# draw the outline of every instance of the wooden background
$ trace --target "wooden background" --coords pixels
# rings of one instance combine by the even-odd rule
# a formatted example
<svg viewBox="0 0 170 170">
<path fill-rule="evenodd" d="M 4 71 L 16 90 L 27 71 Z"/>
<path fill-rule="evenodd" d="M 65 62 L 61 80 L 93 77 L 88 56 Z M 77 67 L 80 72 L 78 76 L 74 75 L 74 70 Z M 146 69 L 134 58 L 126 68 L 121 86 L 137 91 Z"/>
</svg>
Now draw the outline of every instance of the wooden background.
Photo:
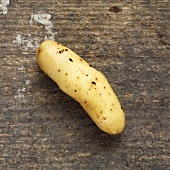
<svg viewBox="0 0 170 170">
<path fill-rule="evenodd" d="M 55 170 L 140 170 L 165 170 L 170 169 L 170 111 L 169 107 L 170 67 L 170 43 L 169 39 L 170 31 L 170 5 L 169 0 L 97 0 L 93 1 L 85 0 L 24 0 L 0 1 L 0 170 L 13 169 L 21 170 L 26 169 Z M 64 44 L 81 56 L 98 70 L 102 71 L 109 81 L 116 93 L 124 109 L 126 117 L 126 128 L 120 135 L 112 136 L 99 130 L 79 104 L 62 92 L 53 81 L 44 74 L 38 66 L 35 57 L 36 47 L 46 39 L 54 39 Z"/>
</svg>

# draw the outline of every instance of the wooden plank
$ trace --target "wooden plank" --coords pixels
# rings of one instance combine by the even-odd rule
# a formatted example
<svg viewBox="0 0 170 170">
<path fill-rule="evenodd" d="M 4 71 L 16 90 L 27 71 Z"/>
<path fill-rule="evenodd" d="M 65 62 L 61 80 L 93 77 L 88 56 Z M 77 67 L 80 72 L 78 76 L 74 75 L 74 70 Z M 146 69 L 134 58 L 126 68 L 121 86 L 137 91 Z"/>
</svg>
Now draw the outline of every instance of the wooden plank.
<svg viewBox="0 0 170 170">
<path fill-rule="evenodd" d="M 98 170 L 149 169 L 164 170 L 170 167 L 169 147 L 170 135 L 169 128 L 170 123 L 169 96 L 170 92 L 169 69 L 169 4 L 168 0 L 158 0 L 150 1 L 146 0 L 102 1 L 71 1 L 67 0 L 59 1 L 41 1 L 33 0 L 26 2 L 27 1 L 16 0 L 6 4 L 0 1 L 0 48 L 1 52 L 0 57 L 0 158 L 0 169 L 89 169 Z M 114 136 L 107 135 L 99 129 L 95 125 L 78 103 L 60 91 L 56 84 L 41 71 L 36 62 L 35 57 L 35 52 L 38 45 L 47 38 L 54 39 L 66 45 L 80 55 L 93 66 L 104 73 L 118 96 L 124 108 L 126 117 L 126 127 L 122 134 Z"/>
</svg>

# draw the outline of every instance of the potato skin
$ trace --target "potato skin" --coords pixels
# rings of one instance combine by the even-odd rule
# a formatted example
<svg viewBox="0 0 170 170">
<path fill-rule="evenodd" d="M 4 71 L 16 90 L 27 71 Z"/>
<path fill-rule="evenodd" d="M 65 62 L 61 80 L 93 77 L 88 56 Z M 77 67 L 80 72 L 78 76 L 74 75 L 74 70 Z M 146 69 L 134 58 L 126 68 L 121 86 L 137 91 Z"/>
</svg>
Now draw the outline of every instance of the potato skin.
<svg viewBox="0 0 170 170">
<path fill-rule="evenodd" d="M 121 133 L 124 128 L 125 124 L 125 116 L 117 97 L 113 91 L 107 80 L 103 74 L 95 69 L 89 66 L 87 62 L 68 48 L 57 42 L 49 40 L 42 43 L 37 50 L 36 54 L 36 58 L 38 63 L 40 67 L 52 80 L 56 82 L 60 89 L 67 94 L 80 103 L 80 104 L 100 129 L 109 134 L 116 134 Z"/>
</svg>

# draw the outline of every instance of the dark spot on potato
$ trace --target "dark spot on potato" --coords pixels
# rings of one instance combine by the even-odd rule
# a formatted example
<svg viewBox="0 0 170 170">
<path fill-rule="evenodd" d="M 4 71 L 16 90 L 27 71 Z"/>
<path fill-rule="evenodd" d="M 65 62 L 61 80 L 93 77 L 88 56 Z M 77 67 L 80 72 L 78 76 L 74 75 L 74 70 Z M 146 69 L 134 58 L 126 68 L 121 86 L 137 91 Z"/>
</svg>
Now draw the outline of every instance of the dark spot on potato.
<svg viewBox="0 0 170 170">
<path fill-rule="evenodd" d="M 106 117 L 102 117 L 103 120 L 106 120 Z"/>
<path fill-rule="evenodd" d="M 58 72 L 62 71 L 60 70 L 59 68 Z"/>
<path fill-rule="evenodd" d="M 97 84 L 93 81 L 92 80 L 92 84 L 96 85 Z"/>
<path fill-rule="evenodd" d="M 73 90 L 76 92 L 77 92 L 77 90 Z"/>
<path fill-rule="evenodd" d="M 95 80 L 98 80 L 96 76 Z"/>
<path fill-rule="evenodd" d="M 110 93 L 109 94 L 110 96 Z"/>
<path fill-rule="evenodd" d="M 101 114 L 103 111 L 100 111 Z"/>
<path fill-rule="evenodd" d="M 88 76 L 88 74 L 85 75 Z"/>
<path fill-rule="evenodd" d="M 100 95 L 101 97 L 101 94 Z"/>
<path fill-rule="evenodd" d="M 39 48 L 37 54 L 39 55 L 42 50 Z"/>
<path fill-rule="evenodd" d="M 113 110 L 111 109 L 110 109 L 111 111 Z"/>
<path fill-rule="evenodd" d="M 104 88 L 105 89 L 106 89 L 105 85 Z"/>
<path fill-rule="evenodd" d="M 68 51 L 68 49 L 65 49 L 65 51 Z"/>
<path fill-rule="evenodd" d="M 60 54 L 64 52 L 65 49 L 63 49 L 59 51 Z"/>
<path fill-rule="evenodd" d="M 79 79 L 79 77 L 76 78 Z"/>
<path fill-rule="evenodd" d="M 90 64 L 89 65 L 90 67 L 94 67 Z"/>
<path fill-rule="evenodd" d="M 122 111 L 123 109 L 123 107 L 121 106 Z"/>
<path fill-rule="evenodd" d="M 69 61 L 73 62 L 72 58 L 69 58 Z"/>
<path fill-rule="evenodd" d="M 80 58 L 80 61 L 82 61 L 84 60 Z"/>
<path fill-rule="evenodd" d="M 118 13 L 123 10 L 119 7 L 117 6 L 113 6 L 111 7 L 110 7 L 108 11 L 111 12 Z"/>
<path fill-rule="evenodd" d="M 84 101 L 85 104 L 88 102 Z"/>
<path fill-rule="evenodd" d="M 64 74 L 67 76 L 68 74 L 69 73 Z"/>
</svg>

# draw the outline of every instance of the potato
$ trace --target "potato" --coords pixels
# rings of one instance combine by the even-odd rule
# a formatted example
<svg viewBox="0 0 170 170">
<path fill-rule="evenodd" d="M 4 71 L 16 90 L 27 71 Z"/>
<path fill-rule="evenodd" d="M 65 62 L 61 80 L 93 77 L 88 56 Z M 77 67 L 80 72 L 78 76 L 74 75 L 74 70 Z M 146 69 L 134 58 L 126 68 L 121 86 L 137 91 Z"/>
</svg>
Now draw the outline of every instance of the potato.
<svg viewBox="0 0 170 170">
<path fill-rule="evenodd" d="M 83 59 L 68 48 L 57 42 L 52 41 L 48 40 L 42 43 L 37 50 L 36 54 L 36 58 L 38 63 L 41 68 L 52 80 L 56 82 L 60 89 L 67 94 L 80 103 L 80 104 L 89 115 L 98 127 L 105 132 L 109 134 L 116 134 L 120 133 L 124 129 L 125 123 L 125 118 L 124 113 L 118 100 L 116 96 L 104 75 L 100 72 L 93 68 Z"/>
</svg>

